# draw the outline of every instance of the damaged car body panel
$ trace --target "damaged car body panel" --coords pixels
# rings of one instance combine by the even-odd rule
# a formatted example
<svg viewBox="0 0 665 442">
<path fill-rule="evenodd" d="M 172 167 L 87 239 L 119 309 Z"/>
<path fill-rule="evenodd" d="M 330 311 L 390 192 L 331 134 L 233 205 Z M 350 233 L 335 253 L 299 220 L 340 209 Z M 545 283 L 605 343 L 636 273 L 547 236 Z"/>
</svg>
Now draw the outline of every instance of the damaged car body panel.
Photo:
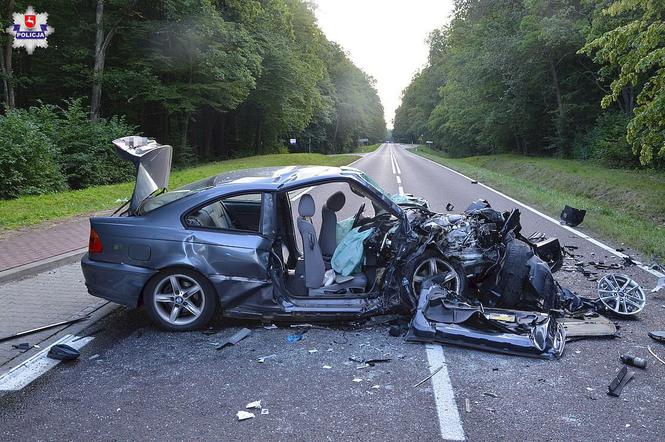
<svg viewBox="0 0 665 442">
<path fill-rule="evenodd" d="M 187 330 L 203 326 L 218 307 L 225 316 L 272 320 L 328 320 L 357 319 L 379 314 L 398 313 L 412 316 L 409 339 L 428 342 L 441 342 L 525 356 L 552 358 L 562 355 L 566 330 L 556 319 L 574 311 L 592 310 L 600 305 L 559 287 L 552 275 L 562 263 L 561 247 L 556 239 L 522 237 L 519 211 L 498 212 L 485 201 L 475 201 L 463 214 L 439 214 L 430 211 L 427 201 L 411 195 L 388 195 L 373 179 L 358 169 L 314 166 L 282 167 L 242 170 L 215 176 L 166 192 L 168 177 L 164 167 L 170 164 L 170 148 L 139 137 L 127 137 L 115 142 L 120 154 L 137 164 L 137 182 L 128 209 L 118 216 L 91 218 L 91 247 L 81 262 L 89 293 L 133 308 L 143 304 L 152 320 L 166 329 Z M 333 256 L 350 242 L 323 235 L 335 233 L 334 223 L 345 223 L 360 240 L 361 259 L 341 273 Z M 330 186 L 346 186 L 349 195 L 364 200 L 353 217 L 343 221 L 335 217 L 346 199 L 331 190 L 323 201 L 312 196 L 320 189 Z M 326 215 L 330 229 L 316 228 L 312 217 Z M 319 242 L 337 244 L 333 255 L 323 253 Z"/>
</svg>

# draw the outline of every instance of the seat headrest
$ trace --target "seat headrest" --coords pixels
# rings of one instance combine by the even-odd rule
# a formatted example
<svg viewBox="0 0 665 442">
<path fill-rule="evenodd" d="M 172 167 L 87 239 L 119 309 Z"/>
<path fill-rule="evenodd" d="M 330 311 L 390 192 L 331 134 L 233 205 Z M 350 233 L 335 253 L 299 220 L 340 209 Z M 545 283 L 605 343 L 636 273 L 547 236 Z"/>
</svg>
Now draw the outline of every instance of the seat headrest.
<svg viewBox="0 0 665 442">
<path fill-rule="evenodd" d="M 315 213 L 315 204 L 313 198 L 310 194 L 305 194 L 300 197 L 298 208 L 299 215 L 302 217 L 313 217 Z"/>
<path fill-rule="evenodd" d="M 325 204 L 328 209 L 334 212 L 337 212 L 342 209 L 345 203 L 345 196 L 343 192 L 339 191 L 331 195 L 327 200 Z"/>
</svg>

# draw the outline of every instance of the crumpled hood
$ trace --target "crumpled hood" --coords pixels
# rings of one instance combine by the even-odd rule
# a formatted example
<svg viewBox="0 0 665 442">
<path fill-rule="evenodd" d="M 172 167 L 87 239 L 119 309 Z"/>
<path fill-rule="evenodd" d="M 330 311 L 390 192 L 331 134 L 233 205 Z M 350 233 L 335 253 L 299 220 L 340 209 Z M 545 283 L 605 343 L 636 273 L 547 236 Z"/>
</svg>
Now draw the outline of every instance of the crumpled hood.
<svg viewBox="0 0 665 442">
<path fill-rule="evenodd" d="M 154 140 L 139 136 L 127 136 L 113 141 L 120 157 L 131 161 L 136 165 L 137 173 L 135 185 L 129 207 L 129 213 L 135 213 L 142 202 L 158 190 L 163 190 L 168 187 L 172 158 L 172 147 L 168 145 L 161 145 Z"/>
</svg>

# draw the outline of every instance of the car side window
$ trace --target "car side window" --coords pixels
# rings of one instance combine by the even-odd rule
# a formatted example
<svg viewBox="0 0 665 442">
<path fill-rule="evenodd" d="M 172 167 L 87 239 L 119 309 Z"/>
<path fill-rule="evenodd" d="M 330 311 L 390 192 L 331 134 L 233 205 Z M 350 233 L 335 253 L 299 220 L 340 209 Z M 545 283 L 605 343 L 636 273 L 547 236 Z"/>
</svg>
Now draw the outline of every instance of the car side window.
<svg viewBox="0 0 665 442">
<path fill-rule="evenodd" d="M 188 226 L 209 229 L 230 230 L 255 232 L 260 233 L 263 193 L 249 193 L 222 198 L 190 212 L 185 216 L 185 221 Z"/>
</svg>

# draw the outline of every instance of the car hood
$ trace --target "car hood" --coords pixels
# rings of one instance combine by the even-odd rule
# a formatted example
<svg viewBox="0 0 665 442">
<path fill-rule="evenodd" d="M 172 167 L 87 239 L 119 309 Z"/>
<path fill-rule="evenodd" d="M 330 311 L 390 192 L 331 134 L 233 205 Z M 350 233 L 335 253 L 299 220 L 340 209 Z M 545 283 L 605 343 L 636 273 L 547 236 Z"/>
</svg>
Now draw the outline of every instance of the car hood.
<svg viewBox="0 0 665 442">
<path fill-rule="evenodd" d="M 142 202 L 157 191 L 166 189 L 168 185 L 172 159 L 172 147 L 168 145 L 161 145 L 154 140 L 139 136 L 127 136 L 113 141 L 121 158 L 132 161 L 136 167 L 137 173 L 135 185 L 129 207 L 129 213 L 135 213 Z"/>
</svg>

